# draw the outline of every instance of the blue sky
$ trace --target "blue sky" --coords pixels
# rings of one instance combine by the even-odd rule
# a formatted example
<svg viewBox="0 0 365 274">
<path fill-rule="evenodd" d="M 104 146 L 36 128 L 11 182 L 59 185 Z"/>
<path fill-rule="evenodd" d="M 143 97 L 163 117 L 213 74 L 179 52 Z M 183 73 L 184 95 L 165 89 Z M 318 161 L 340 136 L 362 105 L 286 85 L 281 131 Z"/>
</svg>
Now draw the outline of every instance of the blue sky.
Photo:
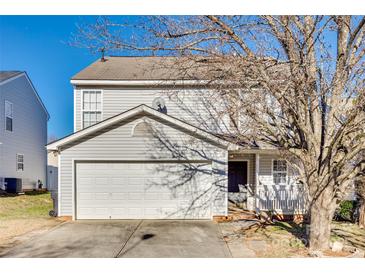
<svg viewBox="0 0 365 274">
<path fill-rule="evenodd" d="M 99 56 L 94 56 L 86 50 L 69 46 L 67 43 L 70 39 L 71 32 L 76 33 L 76 23 L 95 21 L 95 17 L 89 16 L 0 16 L 0 70 L 21 70 L 27 72 L 50 114 L 51 118 L 48 124 L 48 135 L 59 138 L 73 131 L 73 90 L 70 82 L 70 78 L 79 71 L 95 60 Z"/>
<path fill-rule="evenodd" d="M 76 24 L 81 24 L 94 23 L 98 16 L 0 16 L 0 70 L 21 70 L 27 72 L 48 110 L 50 114 L 51 118 L 48 124 L 48 136 L 59 138 L 73 132 L 73 90 L 70 81 L 71 77 L 101 56 L 91 54 L 87 49 L 83 49 L 70 46 L 67 42 L 71 40 L 72 33 L 77 33 Z M 144 20 L 144 16 L 113 16 L 109 17 L 114 21 L 132 22 L 135 23 L 140 20 Z M 327 34 L 327 42 L 333 45 L 332 50 L 334 54 L 336 50 L 335 42 L 333 34 Z M 123 38 L 129 38 L 134 32 L 130 29 L 123 31 Z M 117 52 L 116 54 L 134 54 L 131 52 Z"/>
</svg>

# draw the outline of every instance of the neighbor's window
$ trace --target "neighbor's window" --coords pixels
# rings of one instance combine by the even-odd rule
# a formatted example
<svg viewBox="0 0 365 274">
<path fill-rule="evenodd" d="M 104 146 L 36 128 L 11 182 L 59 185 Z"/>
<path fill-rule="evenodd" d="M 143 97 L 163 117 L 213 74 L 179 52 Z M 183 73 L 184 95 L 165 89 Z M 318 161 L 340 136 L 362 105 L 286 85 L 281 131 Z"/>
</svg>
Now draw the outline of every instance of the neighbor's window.
<svg viewBox="0 0 365 274">
<path fill-rule="evenodd" d="M 287 164 L 286 160 L 274 160 L 273 163 L 273 176 L 274 184 L 283 184 L 287 183 Z"/>
<path fill-rule="evenodd" d="M 13 131 L 13 104 L 11 102 L 7 101 L 5 101 L 5 129 L 8 131 Z"/>
<path fill-rule="evenodd" d="M 85 128 L 97 123 L 101 121 L 101 116 L 102 112 L 101 107 L 101 91 L 83 91 L 82 106 L 82 114 L 83 128 Z"/>
<path fill-rule="evenodd" d="M 17 171 L 24 171 L 24 155 L 22 154 L 17 154 Z"/>
</svg>

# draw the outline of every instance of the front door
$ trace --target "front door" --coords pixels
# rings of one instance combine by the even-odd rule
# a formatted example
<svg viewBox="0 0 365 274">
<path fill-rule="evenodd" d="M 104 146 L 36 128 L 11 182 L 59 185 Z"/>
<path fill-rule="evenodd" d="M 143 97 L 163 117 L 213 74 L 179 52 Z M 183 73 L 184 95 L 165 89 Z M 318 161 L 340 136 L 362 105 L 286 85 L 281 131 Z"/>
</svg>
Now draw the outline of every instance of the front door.
<svg viewBox="0 0 365 274">
<path fill-rule="evenodd" d="M 247 179 L 248 165 L 247 161 L 236 161 L 232 162 L 228 162 L 228 192 L 239 192 L 239 184 L 247 186 Z"/>
</svg>

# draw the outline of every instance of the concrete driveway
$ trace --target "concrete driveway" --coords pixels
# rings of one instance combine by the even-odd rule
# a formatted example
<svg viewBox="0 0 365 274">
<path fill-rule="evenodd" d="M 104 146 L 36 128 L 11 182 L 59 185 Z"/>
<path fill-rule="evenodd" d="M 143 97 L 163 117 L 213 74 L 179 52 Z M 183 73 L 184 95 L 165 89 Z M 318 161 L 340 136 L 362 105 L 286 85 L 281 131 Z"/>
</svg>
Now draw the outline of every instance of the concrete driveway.
<svg viewBox="0 0 365 274">
<path fill-rule="evenodd" d="M 164 220 L 119 220 L 117 221 L 79 221 L 66 223 L 44 234 L 14 247 L 5 254 L 5 257 L 77 257 L 81 258 L 122 257 L 134 257 L 145 258 L 152 257 L 156 258 L 171 257 L 179 258 L 180 257 L 196 257 L 200 258 L 207 257 L 230 257 L 229 249 L 223 239 L 218 225 L 211 221 L 186 221 Z"/>
</svg>

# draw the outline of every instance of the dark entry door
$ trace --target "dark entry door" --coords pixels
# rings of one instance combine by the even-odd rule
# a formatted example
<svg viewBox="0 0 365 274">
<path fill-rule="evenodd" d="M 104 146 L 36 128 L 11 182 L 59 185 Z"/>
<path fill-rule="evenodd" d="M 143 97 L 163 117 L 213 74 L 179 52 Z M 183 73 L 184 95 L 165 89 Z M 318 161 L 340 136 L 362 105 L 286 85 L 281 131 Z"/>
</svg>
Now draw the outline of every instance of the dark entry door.
<svg viewBox="0 0 365 274">
<path fill-rule="evenodd" d="M 228 165 L 228 191 L 231 192 L 239 192 L 239 189 L 238 184 L 247 185 L 247 171 L 248 173 L 247 166 L 247 162 L 245 161 L 237 161 L 233 162 L 229 162 Z"/>
</svg>

